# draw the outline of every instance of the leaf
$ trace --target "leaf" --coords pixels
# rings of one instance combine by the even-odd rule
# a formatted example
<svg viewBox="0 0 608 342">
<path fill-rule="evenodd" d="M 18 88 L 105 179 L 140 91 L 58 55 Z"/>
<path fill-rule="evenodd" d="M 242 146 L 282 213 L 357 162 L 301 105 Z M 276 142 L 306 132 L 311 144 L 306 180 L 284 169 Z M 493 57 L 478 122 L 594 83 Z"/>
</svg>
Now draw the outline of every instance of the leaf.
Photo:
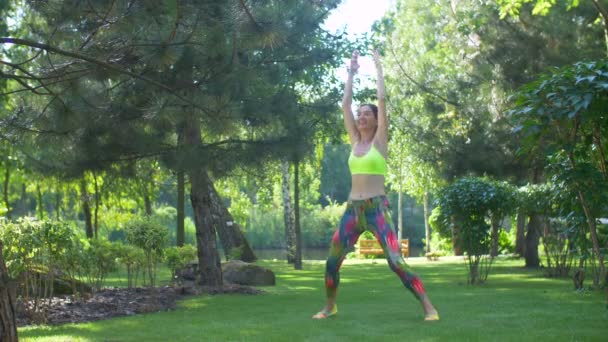
<svg viewBox="0 0 608 342">
<path fill-rule="evenodd" d="M 608 89 L 608 82 L 599 82 L 601 83 L 597 83 L 596 86 L 597 87 L 599 87 L 604 89 Z"/>
<path fill-rule="evenodd" d="M 591 103 L 593 99 L 594 95 L 592 93 L 588 93 L 584 95 L 583 100 L 583 104 L 585 109 L 587 109 Z"/>
</svg>

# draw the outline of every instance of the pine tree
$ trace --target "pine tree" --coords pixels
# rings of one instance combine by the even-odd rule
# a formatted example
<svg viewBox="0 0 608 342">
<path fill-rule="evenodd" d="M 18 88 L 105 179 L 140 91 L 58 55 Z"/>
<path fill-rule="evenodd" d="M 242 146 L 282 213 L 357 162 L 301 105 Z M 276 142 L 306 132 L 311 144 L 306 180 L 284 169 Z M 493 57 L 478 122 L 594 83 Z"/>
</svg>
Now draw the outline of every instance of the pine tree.
<svg viewBox="0 0 608 342">
<path fill-rule="evenodd" d="M 111 164 L 143 158 L 156 158 L 170 169 L 187 175 L 191 185 L 190 196 L 195 214 L 199 259 L 203 285 L 219 286 L 222 282 L 215 237 L 216 229 L 212 219 L 212 179 L 226 174 L 236 167 L 248 164 L 260 164 L 271 158 L 279 158 L 293 149 L 295 132 L 287 126 L 290 118 L 284 113 L 294 115 L 309 112 L 312 107 L 321 117 L 333 108 L 326 103 L 336 103 L 335 98 L 325 96 L 318 85 L 322 79 L 324 67 L 339 62 L 340 39 L 323 32 L 319 25 L 339 1 L 160 1 L 65 1 L 31 2 L 24 20 L 38 23 L 26 38 L 0 38 L 0 43 L 11 42 L 22 48 L 30 47 L 32 58 L 27 71 L 12 67 L 10 73 L 31 96 L 11 119 L 14 126 L 36 133 L 30 147 L 44 156 L 47 169 L 75 174 L 106 168 Z M 314 89 L 304 97 L 300 92 Z"/>
</svg>

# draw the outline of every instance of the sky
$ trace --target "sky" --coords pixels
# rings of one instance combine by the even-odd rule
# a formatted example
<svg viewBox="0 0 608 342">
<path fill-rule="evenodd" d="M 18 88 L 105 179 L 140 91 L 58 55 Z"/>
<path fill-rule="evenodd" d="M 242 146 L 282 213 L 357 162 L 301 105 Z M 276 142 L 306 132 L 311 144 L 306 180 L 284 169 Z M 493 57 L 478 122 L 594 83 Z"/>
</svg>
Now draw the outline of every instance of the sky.
<svg viewBox="0 0 608 342">
<path fill-rule="evenodd" d="M 360 34 L 369 31 L 373 22 L 381 18 L 395 0 L 344 0 L 341 5 L 331 13 L 324 26 L 331 31 L 339 30 L 346 26 L 349 34 Z"/>
<path fill-rule="evenodd" d="M 323 26 L 331 32 L 342 31 L 345 27 L 349 36 L 352 38 L 357 35 L 370 31 L 372 25 L 375 21 L 380 19 L 394 2 L 394 0 L 344 0 L 341 5 L 331 13 Z M 363 56 L 359 59 L 360 69 L 359 74 L 364 77 L 376 75 L 371 57 Z M 349 60 L 345 60 L 345 68 L 338 73 L 339 77 L 346 78 L 346 66 Z"/>
</svg>

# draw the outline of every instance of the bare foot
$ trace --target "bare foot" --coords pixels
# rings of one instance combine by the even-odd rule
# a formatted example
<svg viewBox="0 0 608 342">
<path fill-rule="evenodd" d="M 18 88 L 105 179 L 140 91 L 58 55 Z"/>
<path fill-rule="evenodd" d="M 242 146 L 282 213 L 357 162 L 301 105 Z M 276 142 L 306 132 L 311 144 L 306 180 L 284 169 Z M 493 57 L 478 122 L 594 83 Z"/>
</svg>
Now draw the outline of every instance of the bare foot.
<svg viewBox="0 0 608 342">
<path fill-rule="evenodd" d="M 312 316 L 312 319 L 325 319 L 336 315 L 338 311 L 337 309 L 337 305 L 334 304 L 332 308 L 330 309 L 329 309 L 326 307 L 325 307 L 320 311 L 316 314 Z"/>
<path fill-rule="evenodd" d="M 436 309 L 434 308 L 432 308 L 432 309 L 425 312 L 425 316 L 424 320 L 427 321 L 438 321 L 439 319 L 439 315 Z"/>
</svg>

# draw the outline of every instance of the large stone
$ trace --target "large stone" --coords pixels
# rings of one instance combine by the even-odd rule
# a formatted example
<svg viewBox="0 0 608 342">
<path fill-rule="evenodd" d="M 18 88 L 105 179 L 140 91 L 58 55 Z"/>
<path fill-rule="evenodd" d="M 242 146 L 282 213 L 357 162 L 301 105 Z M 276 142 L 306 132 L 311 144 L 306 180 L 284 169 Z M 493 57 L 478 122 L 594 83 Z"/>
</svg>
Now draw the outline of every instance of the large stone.
<svg viewBox="0 0 608 342">
<path fill-rule="evenodd" d="M 225 282 L 242 285 L 255 286 L 268 286 L 276 284 L 275 275 L 271 270 L 254 264 L 248 263 L 238 260 L 234 260 L 226 263 L 222 266 L 223 270 L 223 277 Z"/>
<path fill-rule="evenodd" d="M 198 263 L 194 262 L 188 264 L 181 269 L 176 270 L 175 275 L 176 280 L 184 281 L 193 281 L 197 280 L 198 274 Z"/>
</svg>

